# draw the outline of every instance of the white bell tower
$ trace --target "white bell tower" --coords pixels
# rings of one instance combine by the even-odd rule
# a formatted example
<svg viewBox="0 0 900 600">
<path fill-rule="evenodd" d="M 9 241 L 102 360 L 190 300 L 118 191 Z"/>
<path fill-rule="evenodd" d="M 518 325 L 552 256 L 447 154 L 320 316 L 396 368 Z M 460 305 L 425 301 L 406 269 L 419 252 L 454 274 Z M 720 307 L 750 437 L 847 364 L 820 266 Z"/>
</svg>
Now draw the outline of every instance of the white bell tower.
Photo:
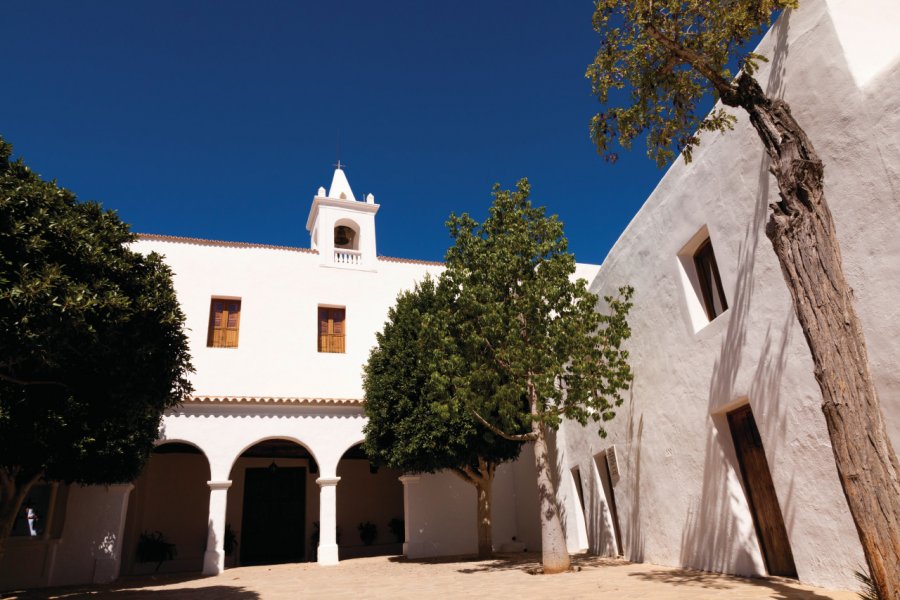
<svg viewBox="0 0 900 600">
<path fill-rule="evenodd" d="M 374 271 L 377 267 L 376 252 L 375 217 L 380 205 L 374 203 L 373 194 L 368 194 L 364 202 L 356 200 L 339 160 L 334 173 L 332 182 L 326 196 L 324 187 L 320 187 L 313 201 L 306 226 L 311 236 L 311 248 L 319 252 L 322 266 Z"/>
</svg>

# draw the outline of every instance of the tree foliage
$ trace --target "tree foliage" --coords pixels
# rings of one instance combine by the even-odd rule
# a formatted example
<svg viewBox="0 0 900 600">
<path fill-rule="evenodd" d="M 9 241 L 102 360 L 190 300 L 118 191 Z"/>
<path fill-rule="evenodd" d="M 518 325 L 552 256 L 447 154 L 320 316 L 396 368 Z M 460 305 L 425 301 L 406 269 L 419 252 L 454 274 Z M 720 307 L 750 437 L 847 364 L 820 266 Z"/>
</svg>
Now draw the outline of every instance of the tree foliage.
<svg viewBox="0 0 900 600">
<path fill-rule="evenodd" d="M 457 394 L 487 428 L 506 439 L 533 442 L 541 513 L 543 566 L 546 574 L 568 570 L 569 560 L 557 506 L 556 492 L 547 445 L 547 432 L 557 429 L 564 417 L 585 425 L 592 421 L 605 436 L 604 423 L 613 417 L 633 376 L 622 344 L 631 334 L 626 320 L 632 289 L 623 287 L 619 298 L 607 298 L 611 314 L 597 312 L 598 297 L 588 291 L 584 279 L 572 280 L 576 267 L 558 218 L 531 204 L 529 181 L 522 179 L 513 192 L 494 186 L 494 201 L 487 219 L 480 224 L 467 215 L 452 215 L 449 224 L 455 245 L 448 251 L 444 278 L 452 298 L 459 342 L 474 360 L 467 370 L 458 374 L 455 384 Z M 479 393 L 486 386 L 496 390 L 491 395 Z"/>
<path fill-rule="evenodd" d="M 383 331 L 376 334 L 377 343 L 365 367 L 364 386 L 366 401 L 365 451 L 374 460 L 409 473 L 432 473 L 446 469 L 479 469 L 479 459 L 498 464 L 518 457 L 521 444 L 502 439 L 479 424 L 460 401 L 454 383 L 454 378 L 470 361 L 460 351 L 450 327 L 446 295 L 429 276 L 411 291 L 401 293 L 390 310 Z M 491 390 L 483 388 L 482 393 L 490 394 Z"/>
<path fill-rule="evenodd" d="M 476 522 L 479 558 L 489 558 L 492 553 L 492 484 L 497 465 L 519 456 L 521 443 L 503 439 L 480 424 L 461 400 L 456 386 L 458 375 L 469 369 L 473 358 L 459 342 L 446 287 L 428 277 L 413 290 L 399 294 L 395 307 L 391 308 L 383 332 L 377 334 L 377 343 L 365 368 L 366 423 L 364 448 L 372 459 L 409 473 L 430 473 L 448 469 L 476 488 Z M 495 393 L 493 385 L 480 386 L 476 393 L 488 395 Z"/>
<path fill-rule="evenodd" d="M 564 417 L 582 424 L 596 423 L 600 436 L 606 436 L 602 423 L 613 418 L 632 377 L 627 353 L 621 346 L 631 333 L 626 320 L 632 289 L 623 288 L 619 297 L 606 299 L 612 313 L 597 312 L 598 297 L 588 291 L 585 279 L 571 280 L 576 266 L 557 216 L 546 216 L 544 207 L 533 207 L 529 199 L 531 185 L 523 178 L 514 191 L 494 189 L 494 200 L 488 219 L 481 225 L 466 214 L 451 217 L 449 224 L 456 244 L 448 251 L 446 276 L 450 289 L 455 291 L 456 315 L 462 339 L 479 359 L 461 376 L 457 386 L 459 395 L 482 416 L 496 414 L 492 424 L 512 436 L 522 429 L 529 431 L 534 421 L 555 430 Z M 477 393 L 485 385 L 495 386 L 496 393 L 489 395 Z M 530 397 L 538 398 L 538 405 L 532 410 Z"/>
<path fill-rule="evenodd" d="M 608 0 L 598 0 L 593 18 L 594 28 L 601 38 L 599 51 L 587 70 L 595 94 L 606 109 L 592 118 L 590 130 L 599 151 L 612 160 L 616 155 L 610 148 L 617 143 L 628 151 L 634 141 L 646 133 L 647 153 L 660 166 L 666 165 L 680 151 L 689 162 L 702 131 L 726 131 L 732 129 L 736 118 L 720 106 L 706 114 L 697 111 L 701 101 L 710 91 L 726 105 L 737 106 L 737 87 L 728 66 L 735 52 L 769 26 L 773 12 L 798 5 L 796 0 Z M 738 64 L 740 72 L 752 76 L 765 57 L 749 52 L 741 56 Z"/>
<path fill-rule="evenodd" d="M 0 137 L 0 484 L 0 511 L 5 519 L 23 488 L 39 478 L 88 484 L 105 484 L 130 481 L 137 476 L 157 437 L 162 411 L 177 404 L 190 389 L 186 376 L 191 367 L 181 312 L 171 282 L 171 272 L 158 255 L 140 255 L 127 247 L 135 238 L 116 215 L 91 202 L 78 202 L 72 193 L 42 179 L 19 160 L 11 160 L 12 147 Z M 0 530 L 0 544 L 7 530 Z"/>
</svg>

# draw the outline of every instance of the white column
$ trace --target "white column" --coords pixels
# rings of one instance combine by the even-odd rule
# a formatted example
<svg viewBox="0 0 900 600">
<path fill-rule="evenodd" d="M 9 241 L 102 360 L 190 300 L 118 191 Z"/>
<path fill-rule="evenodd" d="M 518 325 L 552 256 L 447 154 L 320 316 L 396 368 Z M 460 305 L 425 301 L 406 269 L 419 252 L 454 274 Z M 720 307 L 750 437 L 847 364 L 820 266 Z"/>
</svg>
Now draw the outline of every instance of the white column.
<svg viewBox="0 0 900 600">
<path fill-rule="evenodd" d="M 227 492 L 233 482 L 229 480 L 223 481 L 207 481 L 210 491 L 208 522 L 208 536 L 202 574 L 207 575 L 218 575 L 224 568 L 224 541 L 227 498 Z"/>
<path fill-rule="evenodd" d="M 408 557 L 410 545 L 410 533 L 413 527 L 412 520 L 413 515 L 412 512 L 411 491 L 410 486 L 419 481 L 419 476 L 405 475 L 398 478 L 404 486 L 404 541 L 402 549 L 403 554 Z"/>
<path fill-rule="evenodd" d="M 338 548 L 336 540 L 336 488 L 341 477 L 333 478 L 319 478 L 315 481 L 320 487 L 320 535 L 317 555 L 319 565 L 338 565 Z"/>
<path fill-rule="evenodd" d="M 106 531 L 105 536 L 100 540 L 97 548 L 92 579 L 93 583 L 109 583 L 119 578 L 122 550 L 122 539 L 124 532 L 129 494 L 134 487 L 132 483 L 110 485 L 105 488 L 95 486 L 106 495 L 104 502 L 103 513 L 107 520 L 101 524 Z"/>
</svg>

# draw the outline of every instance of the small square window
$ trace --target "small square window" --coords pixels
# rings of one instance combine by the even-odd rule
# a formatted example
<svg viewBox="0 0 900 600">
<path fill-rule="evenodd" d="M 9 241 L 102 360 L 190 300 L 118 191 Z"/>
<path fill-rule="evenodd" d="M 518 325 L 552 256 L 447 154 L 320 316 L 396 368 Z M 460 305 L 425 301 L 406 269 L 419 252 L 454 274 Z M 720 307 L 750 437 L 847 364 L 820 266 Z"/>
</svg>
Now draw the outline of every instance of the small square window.
<svg viewBox="0 0 900 600">
<path fill-rule="evenodd" d="M 693 258 L 697 274 L 704 307 L 708 318 L 711 321 L 721 314 L 728 308 L 712 244 L 708 237 L 695 252 Z"/>
<path fill-rule="evenodd" d="M 346 325 L 346 319 L 345 308 L 323 307 L 319 307 L 318 312 L 318 352 L 323 353 L 345 353 Z"/>
<path fill-rule="evenodd" d="M 212 298 L 211 302 L 207 346 L 223 348 L 237 348 L 239 335 L 241 299 Z"/>
</svg>

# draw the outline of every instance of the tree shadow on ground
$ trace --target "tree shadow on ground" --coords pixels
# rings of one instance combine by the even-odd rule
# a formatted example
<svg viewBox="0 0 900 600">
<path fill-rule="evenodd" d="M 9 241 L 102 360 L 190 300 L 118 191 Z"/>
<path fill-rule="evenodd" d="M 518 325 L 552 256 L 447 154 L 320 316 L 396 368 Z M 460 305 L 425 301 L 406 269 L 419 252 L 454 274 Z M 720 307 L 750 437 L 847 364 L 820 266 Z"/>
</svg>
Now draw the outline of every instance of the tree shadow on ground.
<svg viewBox="0 0 900 600">
<path fill-rule="evenodd" d="M 389 558 L 393 562 L 420 564 L 439 564 L 464 562 L 471 563 L 471 566 L 459 568 L 457 572 L 465 574 L 485 573 L 516 570 L 531 574 L 542 574 L 542 558 L 540 552 L 528 552 L 526 553 L 495 553 L 494 558 L 487 560 L 480 560 L 474 555 L 447 557 L 440 557 L 417 559 L 407 559 L 401 556 Z M 631 563 L 622 559 L 604 557 L 588 554 L 570 555 L 571 566 L 573 570 L 578 570 L 591 568 L 623 566 Z"/>
<path fill-rule="evenodd" d="M 634 577 L 652 583 L 658 583 L 676 586 L 686 586 L 717 590 L 729 590 L 741 585 L 749 585 L 768 588 L 776 594 L 769 597 L 773 600 L 829 600 L 830 596 L 825 596 L 812 591 L 795 587 L 776 578 L 745 578 L 689 569 L 658 569 L 632 573 L 628 573 L 630 577 Z"/>
<path fill-rule="evenodd" d="M 179 599 L 202 600 L 258 600 L 262 597 L 258 593 L 239 586 L 221 585 L 198 587 L 182 587 L 163 589 L 152 589 L 163 586 L 171 586 L 207 578 L 197 573 L 183 573 L 122 578 L 113 584 L 88 586 L 88 585 L 20 591 L 0 592 L 1 599 L 33 600 L 94 600 L 108 598 L 118 600 L 126 600 L 134 598 L 149 598 L 153 600 L 175 600 Z"/>
</svg>

